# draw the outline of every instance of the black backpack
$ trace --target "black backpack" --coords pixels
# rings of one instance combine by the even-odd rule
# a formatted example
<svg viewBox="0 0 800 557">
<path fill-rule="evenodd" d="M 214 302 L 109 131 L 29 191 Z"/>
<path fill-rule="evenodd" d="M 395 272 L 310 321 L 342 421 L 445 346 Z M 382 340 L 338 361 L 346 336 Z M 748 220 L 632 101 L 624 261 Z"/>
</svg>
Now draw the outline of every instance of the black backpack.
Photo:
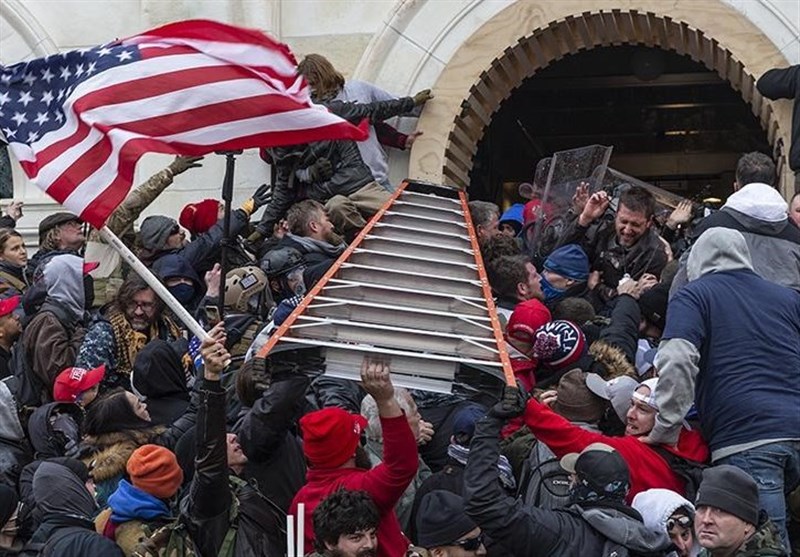
<svg viewBox="0 0 800 557">
<path fill-rule="evenodd" d="M 563 508 L 569 505 L 570 475 L 560 466 L 560 460 L 540 441 L 534 440 L 529 456 L 523 463 L 517 496 L 524 504 L 544 509 L 554 509 Z"/>
<path fill-rule="evenodd" d="M 50 402 L 49 395 L 49 389 L 34 372 L 30 361 L 25 352 L 21 339 L 12 348 L 9 368 L 14 379 L 10 386 L 15 398 L 19 410 L 25 415 L 43 404 Z M 69 322 L 65 314 L 59 306 L 49 304 L 41 311 L 49 311 L 63 324 Z M 75 328 L 64 325 L 66 331 L 70 332 Z"/>
<path fill-rule="evenodd" d="M 703 470 L 708 467 L 707 465 L 678 456 L 658 445 L 649 445 L 655 452 L 664 459 L 675 474 L 685 481 L 685 490 L 684 497 L 691 502 L 695 501 L 702 479 Z"/>
<path fill-rule="evenodd" d="M 20 552 L 17 557 L 59 557 L 53 554 L 53 547 L 57 542 L 71 534 L 89 532 L 93 531 L 77 526 L 71 526 L 58 529 L 55 533 L 54 532 L 46 542 L 37 542 L 29 541 Z"/>
</svg>

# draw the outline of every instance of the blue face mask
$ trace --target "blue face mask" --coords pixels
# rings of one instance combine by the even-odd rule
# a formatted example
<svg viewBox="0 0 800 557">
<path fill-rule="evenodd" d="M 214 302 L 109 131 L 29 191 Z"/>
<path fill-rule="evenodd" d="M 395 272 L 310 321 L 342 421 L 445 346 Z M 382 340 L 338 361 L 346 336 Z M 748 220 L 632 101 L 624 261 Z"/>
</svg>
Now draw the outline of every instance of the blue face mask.
<svg viewBox="0 0 800 557">
<path fill-rule="evenodd" d="M 542 292 L 545 298 L 545 303 L 548 303 L 561 297 L 566 293 L 566 289 L 562 289 L 554 287 L 547 279 L 543 273 L 540 278 L 540 284 Z"/>
<path fill-rule="evenodd" d="M 178 285 L 171 286 L 167 288 L 169 291 L 181 304 L 186 305 L 190 303 L 194 297 L 195 289 L 192 285 L 184 284 L 176 284 Z"/>
</svg>

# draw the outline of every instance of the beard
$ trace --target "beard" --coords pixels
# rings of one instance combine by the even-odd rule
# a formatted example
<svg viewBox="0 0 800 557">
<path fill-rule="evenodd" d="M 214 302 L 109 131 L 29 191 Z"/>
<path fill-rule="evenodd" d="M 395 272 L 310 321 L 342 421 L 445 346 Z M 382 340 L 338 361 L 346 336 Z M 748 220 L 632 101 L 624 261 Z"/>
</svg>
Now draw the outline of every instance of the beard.
<svg viewBox="0 0 800 557">
<path fill-rule="evenodd" d="M 365 449 L 360 445 L 356 448 L 355 457 L 355 464 L 356 468 L 363 470 L 371 470 L 372 466 L 369 456 Z"/>
<path fill-rule="evenodd" d="M 332 230 L 324 236 L 325 241 L 333 246 L 338 246 L 344 242 L 344 238 L 335 231 L 336 230 Z"/>
</svg>

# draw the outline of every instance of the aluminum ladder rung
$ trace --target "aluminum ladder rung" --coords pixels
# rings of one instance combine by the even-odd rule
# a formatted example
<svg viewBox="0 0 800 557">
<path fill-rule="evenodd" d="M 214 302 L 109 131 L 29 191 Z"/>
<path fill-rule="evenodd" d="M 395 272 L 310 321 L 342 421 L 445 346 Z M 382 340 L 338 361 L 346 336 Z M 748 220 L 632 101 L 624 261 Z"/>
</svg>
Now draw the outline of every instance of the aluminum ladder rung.
<svg viewBox="0 0 800 557">
<path fill-rule="evenodd" d="M 397 211 L 386 211 L 385 216 L 416 219 L 443 225 L 452 226 L 466 230 L 466 226 L 467 225 L 451 221 L 445 221 L 432 217 L 428 217 Z"/>
<path fill-rule="evenodd" d="M 428 359 L 442 361 L 455 362 L 464 364 L 481 365 L 502 368 L 502 364 L 496 361 L 468 358 L 426 353 L 382 348 L 369 345 L 357 344 L 340 343 L 315 339 L 308 339 L 300 337 L 289 337 L 283 336 L 277 339 L 280 342 L 293 343 L 318 346 L 360 351 L 365 352 L 408 357 L 422 359 Z"/>
<path fill-rule="evenodd" d="M 431 275 L 423 273 L 389 269 L 368 265 L 349 263 L 344 263 L 341 268 L 356 268 L 391 273 L 395 273 L 417 277 L 421 276 L 442 281 L 455 281 L 479 287 L 482 285 L 478 280 L 451 278 L 450 277 L 444 278 L 437 275 Z"/>
<path fill-rule="evenodd" d="M 454 207 L 460 209 L 461 205 L 458 200 L 429 194 L 408 191 L 406 190 L 400 195 L 400 199 L 405 200 L 407 199 L 412 200 L 417 203 L 424 204 L 435 207 L 449 208 Z"/>
<path fill-rule="evenodd" d="M 371 240 L 415 246 L 421 246 L 441 250 L 451 251 L 467 255 L 474 257 L 474 251 L 468 248 L 444 246 L 439 244 L 434 244 L 421 241 L 413 241 L 405 239 L 385 236 L 380 236 L 369 234 L 365 238 L 365 240 Z"/>
<path fill-rule="evenodd" d="M 473 264 L 468 265 L 458 262 L 416 256 L 408 255 L 400 255 L 393 253 L 363 248 L 356 248 L 354 251 L 355 254 L 371 254 L 394 258 L 439 264 L 453 265 L 462 268 L 477 269 L 477 265 Z"/>
<path fill-rule="evenodd" d="M 490 321 L 489 317 L 477 316 L 416 308 L 410 308 L 388 304 L 378 304 L 355 300 L 350 300 L 322 295 L 317 295 L 315 299 L 323 302 L 340 304 L 388 310 L 402 312 L 423 314 L 428 315 L 449 317 L 469 322 L 476 321 Z M 309 309 L 315 309 L 315 303 L 309 304 Z"/>
<path fill-rule="evenodd" d="M 362 287 L 370 289 L 384 289 L 392 291 L 403 292 L 425 296 L 439 297 L 459 302 L 472 303 L 477 306 L 481 303 L 483 303 L 482 307 L 488 312 L 488 308 L 485 305 L 483 298 L 475 297 L 453 295 L 439 292 L 421 291 L 415 289 L 386 285 L 380 285 L 372 283 L 364 283 L 356 281 L 340 279 L 331 279 L 327 283 L 338 285 L 342 287 L 350 286 L 355 287 Z M 332 287 L 328 286 L 324 291 Z"/>
<path fill-rule="evenodd" d="M 364 323 L 325 317 L 318 317 L 303 315 L 298 318 L 298 321 L 313 321 L 315 325 L 308 324 L 303 326 L 306 329 L 317 325 L 315 324 L 324 325 L 328 324 L 358 328 L 366 328 L 396 332 L 428 336 L 439 337 L 458 340 L 469 340 L 480 343 L 490 343 L 494 342 L 494 338 L 484 337 L 479 337 L 432 331 L 387 325 Z M 294 325 L 292 329 L 297 329 L 299 325 Z"/>
<path fill-rule="evenodd" d="M 375 225 L 374 229 L 384 229 L 388 228 L 402 230 L 413 233 L 417 235 L 421 232 L 427 234 L 431 234 L 455 238 L 461 241 L 466 245 L 470 245 L 468 236 L 461 234 L 457 234 L 439 231 L 406 226 L 389 223 L 382 223 L 380 222 Z"/>
</svg>

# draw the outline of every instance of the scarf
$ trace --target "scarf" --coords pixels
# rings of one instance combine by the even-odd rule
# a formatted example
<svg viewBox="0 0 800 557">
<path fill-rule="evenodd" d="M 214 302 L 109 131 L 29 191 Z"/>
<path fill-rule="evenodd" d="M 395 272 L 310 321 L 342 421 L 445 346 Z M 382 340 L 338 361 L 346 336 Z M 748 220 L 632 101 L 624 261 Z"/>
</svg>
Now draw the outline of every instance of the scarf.
<svg viewBox="0 0 800 557">
<path fill-rule="evenodd" d="M 305 249 L 307 253 L 322 253 L 332 258 L 337 258 L 343 253 L 347 246 L 347 244 L 343 241 L 337 245 L 332 244 L 327 242 L 318 240 L 308 237 L 298 236 L 288 233 L 287 236 L 292 240 L 298 243 Z"/>
<path fill-rule="evenodd" d="M 135 359 L 138 354 L 151 339 L 160 338 L 159 331 L 159 324 L 162 324 L 167 331 L 167 337 L 172 340 L 180 338 L 182 334 L 180 328 L 167 316 L 160 317 L 150 328 L 147 334 L 136 331 L 131 327 L 124 314 L 115 308 L 111 308 L 106 316 L 112 328 L 115 344 L 116 373 L 130 377 Z"/>
<path fill-rule="evenodd" d="M 508 460 L 504 455 L 499 455 L 497 466 L 501 483 L 507 489 L 511 491 L 516 489 L 516 483 L 511 466 Z M 452 458 L 465 467 L 469 456 L 470 449 L 455 443 L 451 443 L 448 448 L 448 456 Z"/>
</svg>

